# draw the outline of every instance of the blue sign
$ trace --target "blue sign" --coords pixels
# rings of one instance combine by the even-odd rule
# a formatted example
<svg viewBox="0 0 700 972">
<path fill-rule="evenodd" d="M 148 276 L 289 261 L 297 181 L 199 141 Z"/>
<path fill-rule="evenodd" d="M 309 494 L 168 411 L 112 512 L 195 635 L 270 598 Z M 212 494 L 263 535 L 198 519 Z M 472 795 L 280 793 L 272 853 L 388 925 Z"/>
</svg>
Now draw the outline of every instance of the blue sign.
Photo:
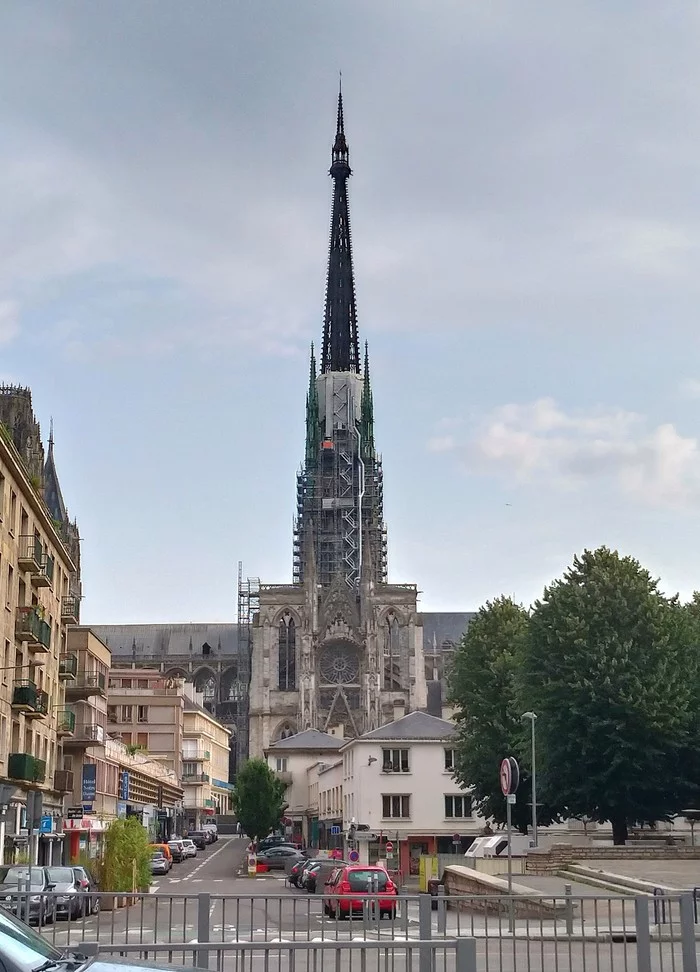
<svg viewBox="0 0 700 972">
<path fill-rule="evenodd" d="M 96 764 L 84 764 L 82 770 L 82 803 L 92 803 L 96 797 L 96 782 L 97 768 Z"/>
<path fill-rule="evenodd" d="M 53 829 L 53 820 L 52 816 L 48 815 L 42 815 L 40 823 L 40 833 L 52 833 Z"/>
<path fill-rule="evenodd" d="M 122 801 L 117 801 L 117 818 L 125 818 L 127 814 L 127 804 Z"/>
<path fill-rule="evenodd" d="M 332 825 L 330 828 L 330 834 L 333 836 L 337 836 L 341 834 L 341 827 L 337 825 Z"/>
<path fill-rule="evenodd" d="M 129 773 L 125 770 L 120 773 L 119 788 L 119 798 L 123 801 L 127 801 L 129 797 Z"/>
<path fill-rule="evenodd" d="M 355 850 L 354 850 L 349 853 L 349 860 L 354 863 L 355 862 L 359 860 L 359 853 Z"/>
</svg>

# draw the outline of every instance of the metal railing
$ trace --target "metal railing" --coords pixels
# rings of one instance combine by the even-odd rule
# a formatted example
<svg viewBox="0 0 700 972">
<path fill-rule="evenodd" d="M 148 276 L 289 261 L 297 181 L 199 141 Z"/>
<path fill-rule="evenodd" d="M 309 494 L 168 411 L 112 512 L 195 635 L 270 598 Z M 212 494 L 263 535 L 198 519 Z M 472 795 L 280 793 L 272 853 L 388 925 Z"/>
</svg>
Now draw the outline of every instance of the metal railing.
<svg viewBox="0 0 700 972">
<path fill-rule="evenodd" d="M 234 895 L 203 893 L 168 895 L 157 892 L 150 894 L 118 895 L 79 893 L 71 922 L 59 922 L 60 895 L 34 895 L 29 905 L 38 921 L 39 902 L 44 902 L 42 933 L 59 947 L 82 951 L 92 943 L 103 952 L 158 957 L 177 953 L 187 965 L 193 953 L 196 965 L 206 969 L 215 958 L 217 969 L 232 970 L 235 956 L 257 954 L 268 954 L 270 945 L 283 946 L 285 964 L 297 949 L 297 961 L 305 961 L 311 946 L 324 945 L 333 956 L 344 955 L 343 970 L 348 966 L 349 953 L 360 941 L 375 954 L 402 956 L 418 972 L 438 972 L 434 962 L 445 948 L 444 971 L 465 972 L 454 943 L 464 940 L 474 942 L 477 972 L 698 972 L 697 949 L 700 926 L 695 923 L 693 894 L 524 896 L 452 895 L 332 895 L 298 893 Z M 341 918 L 339 904 L 354 903 L 349 915 Z"/>
</svg>

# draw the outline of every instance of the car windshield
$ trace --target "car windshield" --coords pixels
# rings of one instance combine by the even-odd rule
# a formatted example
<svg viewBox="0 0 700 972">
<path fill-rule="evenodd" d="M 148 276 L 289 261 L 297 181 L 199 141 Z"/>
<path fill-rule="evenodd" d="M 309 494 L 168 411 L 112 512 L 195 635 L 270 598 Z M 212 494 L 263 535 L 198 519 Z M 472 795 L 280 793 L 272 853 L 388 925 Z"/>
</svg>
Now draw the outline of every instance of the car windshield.
<svg viewBox="0 0 700 972">
<path fill-rule="evenodd" d="M 34 867 L 11 866 L 9 867 L 0 867 L 0 884 L 7 887 L 10 886 L 17 887 L 21 881 L 24 886 L 29 881 L 32 888 L 42 889 L 44 885 L 44 873 L 42 868 Z"/>
<path fill-rule="evenodd" d="M 161 862 L 165 860 L 164 855 L 160 854 L 153 854 L 152 856 L 152 860 L 154 863 Z"/>
<path fill-rule="evenodd" d="M 50 867 L 47 871 L 49 883 L 62 884 L 73 883 L 74 879 L 74 874 L 71 868 L 67 867 Z"/>
<path fill-rule="evenodd" d="M 386 889 L 387 883 L 387 873 L 380 869 L 376 870 L 356 870 L 348 872 L 348 881 L 352 891 L 359 891 L 370 892 L 371 884 L 376 878 L 376 886 L 378 891 L 382 891 Z"/>
<path fill-rule="evenodd" d="M 25 923 L 18 920 L 0 908 L 0 953 L 5 962 L 5 967 L 12 965 L 24 972 L 30 972 L 48 960 L 61 961 L 61 953 Z"/>
</svg>

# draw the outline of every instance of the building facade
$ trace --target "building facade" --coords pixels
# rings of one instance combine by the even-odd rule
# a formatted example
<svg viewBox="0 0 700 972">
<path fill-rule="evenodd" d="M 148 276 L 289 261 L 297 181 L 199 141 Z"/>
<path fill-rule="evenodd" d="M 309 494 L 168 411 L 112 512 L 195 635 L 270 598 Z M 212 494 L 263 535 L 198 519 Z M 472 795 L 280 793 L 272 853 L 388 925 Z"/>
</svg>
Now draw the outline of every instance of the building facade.
<svg viewBox="0 0 700 972">
<path fill-rule="evenodd" d="M 29 389 L 0 385 L 0 670 L 0 802 L 8 810 L 0 825 L 0 859 L 10 860 L 17 850 L 28 850 L 32 859 L 41 863 L 61 861 L 60 821 L 67 784 L 61 765 L 62 741 L 74 733 L 74 715 L 66 705 L 61 660 L 66 651 L 67 625 L 75 620 L 79 604 L 74 595 L 78 580 L 77 546 L 69 543 L 63 524 L 46 503 L 46 465 L 38 422 L 34 416 Z M 42 820 L 48 821 L 39 837 L 31 836 Z"/>
<path fill-rule="evenodd" d="M 186 697 L 183 718 L 182 783 L 184 791 L 184 815 L 187 829 L 192 830 L 200 829 L 207 819 L 217 814 L 228 815 L 231 811 L 231 796 L 233 788 L 228 779 L 230 751 L 230 736 L 228 728 L 219 723 L 202 704 L 190 697 Z"/>
</svg>

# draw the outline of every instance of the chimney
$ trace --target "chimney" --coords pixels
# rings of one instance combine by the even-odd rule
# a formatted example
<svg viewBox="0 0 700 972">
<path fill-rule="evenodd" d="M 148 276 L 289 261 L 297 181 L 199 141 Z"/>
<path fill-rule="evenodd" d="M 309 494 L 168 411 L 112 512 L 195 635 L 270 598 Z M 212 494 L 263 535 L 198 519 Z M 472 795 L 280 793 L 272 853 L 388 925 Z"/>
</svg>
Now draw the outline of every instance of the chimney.
<svg viewBox="0 0 700 972">
<path fill-rule="evenodd" d="M 393 703 L 393 720 L 396 721 L 404 717 L 406 713 L 406 708 L 405 701 L 402 699 L 396 698 Z"/>
<path fill-rule="evenodd" d="M 344 724 L 340 724 L 330 729 L 330 734 L 339 738 L 344 738 Z"/>
<path fill-rule="evenodd" d="M 448 721 L 452 722 L 454 719 L 454 709 L 452 706 L 442 705 L 441 715 L 442 719 Z"/>
</svg>

